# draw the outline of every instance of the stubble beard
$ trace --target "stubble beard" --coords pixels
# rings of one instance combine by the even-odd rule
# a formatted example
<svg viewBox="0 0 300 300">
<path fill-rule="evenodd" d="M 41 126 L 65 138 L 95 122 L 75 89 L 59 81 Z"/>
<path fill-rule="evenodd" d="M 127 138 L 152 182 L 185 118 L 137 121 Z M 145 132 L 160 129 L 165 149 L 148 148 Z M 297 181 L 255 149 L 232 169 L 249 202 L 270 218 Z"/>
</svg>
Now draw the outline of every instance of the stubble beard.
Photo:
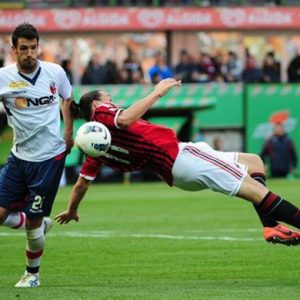
<svg viewBox="0 0 300 300">
<path fill-rule="evenodd" d="M 37 66 L 37 60 L 35 59 L 29 59 L 27 58 L 22 61 L 19 61 L 18 66 L 20 72 L 28 74 L 33 73 Z"/>
</svg>

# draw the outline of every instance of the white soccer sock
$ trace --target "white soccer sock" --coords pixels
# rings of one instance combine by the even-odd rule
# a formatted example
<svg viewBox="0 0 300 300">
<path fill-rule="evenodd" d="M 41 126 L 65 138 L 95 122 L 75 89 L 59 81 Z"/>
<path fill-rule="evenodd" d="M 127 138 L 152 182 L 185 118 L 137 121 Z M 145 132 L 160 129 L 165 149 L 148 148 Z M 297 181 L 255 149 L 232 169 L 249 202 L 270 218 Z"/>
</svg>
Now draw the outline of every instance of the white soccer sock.
<svg viewBox="0 0 300 300">
<path fill-rule="evenodd" d="M 2 226 L 8 227 L 14 229 L 20 229 L 24 230 L 25 229 L 26 217 L 25 213 L 21 212 L 18 212 L 14 213 L 10 213 L 2 224 Z"/>
<path fill-rule="evenodd" d="M 26 230 L 26 234 L 27 240 L 26 250 L 27 266 L 31 268 L 38 268 L 40 265 L 42 255 L 45 244 L 44 227 L 42 224 L 40 227 L 32 230 Z"/>
</svg>

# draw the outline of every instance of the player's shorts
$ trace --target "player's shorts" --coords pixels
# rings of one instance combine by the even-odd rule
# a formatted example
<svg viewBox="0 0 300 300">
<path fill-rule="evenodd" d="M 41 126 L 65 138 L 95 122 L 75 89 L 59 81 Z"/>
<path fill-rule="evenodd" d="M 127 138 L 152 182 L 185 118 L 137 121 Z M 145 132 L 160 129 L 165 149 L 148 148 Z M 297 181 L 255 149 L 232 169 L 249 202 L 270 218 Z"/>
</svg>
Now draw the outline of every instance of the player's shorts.
<svg viewBox="0 0 300 300">
<path fill-rule="evenodd" d="M 207 144 L 203 142 L 196 143 L 179 143 L 179 152 L 174 164 L 172 171 L 173 177 L 173 185 L 185 190 L 193 191 L 197 191 L 205 189 L 209 189 L 232 196 L 236 195 L 240 188 L 243 181 L 247 175 L 247 166 L 244 165 L 237 162 L 238 154 L 234 152 L 223 152 L 214 150 Z"/>
<path fill-rule="evenodd" d="M 1 169 L 0 176 L 0 207 L 4 207 L 10 211 L 24 211 L 28 217 L 32 218 L 50 215 L 53 203 L 58 189 L 64 166 L 66 154 L 63 152 L 55 157 L 41 162 L 31 162 L 22 160 L 11 154 L 8 158 L 7 164 Z"/>
</svg>

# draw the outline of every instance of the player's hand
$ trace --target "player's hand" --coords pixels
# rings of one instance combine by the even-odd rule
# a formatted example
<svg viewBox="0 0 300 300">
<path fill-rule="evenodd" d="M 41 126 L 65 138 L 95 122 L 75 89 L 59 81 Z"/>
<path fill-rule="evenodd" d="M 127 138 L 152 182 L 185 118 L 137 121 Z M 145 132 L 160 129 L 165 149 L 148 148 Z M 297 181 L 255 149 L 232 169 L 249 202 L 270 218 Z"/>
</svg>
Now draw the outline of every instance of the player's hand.
<svg viewBox="0 0 300 300">
<path fill-rule="evenodd" d="M 73 220 L 77 222 L 79 221 L 79 213 L 78 215 L 77 211 L 71 211 L 67 210 L 65 211 L 60 213 L 53 218 L 60 224 L 66 224 Z"/>
<path fill-rule="evenodd" d="M 161 97 L 166 94 L 169 90 L 175 86 L 179 86 L 182 84 L 181 80 L 177 80 L 173 78 L 167 78 L 162 80 L 155 86 L 155 90 L 158 94 Z"/>
<path fill-rule="evenodd" d="M 66 153 L 68 154 L 70 153 L 72 148 L 74 145 L 74 141 L 72 136 L 69 136 L 65 134 L 64 138 L 66 145 Z"/>
</svg>

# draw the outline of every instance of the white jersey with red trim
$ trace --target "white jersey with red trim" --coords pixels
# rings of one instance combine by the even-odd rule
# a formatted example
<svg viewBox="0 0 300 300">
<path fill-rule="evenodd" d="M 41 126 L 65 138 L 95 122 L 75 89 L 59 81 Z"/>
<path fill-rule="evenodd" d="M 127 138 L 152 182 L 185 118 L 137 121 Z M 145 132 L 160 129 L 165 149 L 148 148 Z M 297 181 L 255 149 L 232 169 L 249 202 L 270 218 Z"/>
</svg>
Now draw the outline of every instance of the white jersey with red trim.
<svg viewBox="0 0 300 300">
<path fill-rule="evenodd" d="M 51 158 L 64 151 L 66 146 L 61 134 L 60 109 L 60 99 L 71 99 L 72 88 L 64 70 L 59 65 L 48 62 L 38 61 L 38 69 L 31 74 L 23 74 L 18 71 L 16 63 L 0 69 L 0 99 L 3 103 L 7 113 L 8 123 L 13 129 L 14 133 L 12 152 L 18 158 L 28 161 L 43 161 Z"/>
</svg>

